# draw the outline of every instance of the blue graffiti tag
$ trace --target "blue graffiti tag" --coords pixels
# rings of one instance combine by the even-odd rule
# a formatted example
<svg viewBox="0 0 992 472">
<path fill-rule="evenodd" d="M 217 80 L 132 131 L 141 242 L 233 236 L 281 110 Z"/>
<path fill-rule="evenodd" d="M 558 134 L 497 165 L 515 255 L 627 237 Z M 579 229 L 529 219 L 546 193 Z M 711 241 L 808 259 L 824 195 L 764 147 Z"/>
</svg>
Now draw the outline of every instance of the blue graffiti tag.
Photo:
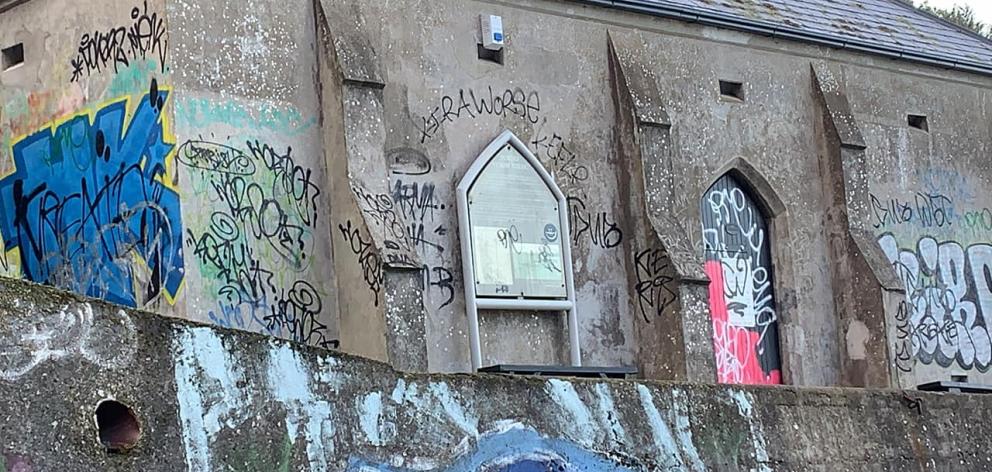
<svg viewBox="0 0 992 472">
<path fill-rule="evenodd" d="M 7 251 L 19 248 L 22 274 L 27 279 L 133 307 L 141 301 L 151 300 L 164 290 L 171 303 L 183 282 L 182 229 L 179 194 L 165 184 L 167 160 L 172 158 L 175 142 L 167 142 L 163 125 L 163 109 L 170 93 L 159 88 L 153 79 L 150 91 L 142 97 L 125 131 L 124 126 L 127 115 L 126 99 L 101 107 L 90 122 L 88 114 L 77 115 L 55 128 L 44 128 L 13 145 L 13 155 L 16 171 L 0 180 L 0 226 Z M 136 294 L 136 279 L 140 279 L 142 294 Z"/>
<path fill-rule="evenodd" d="M 435 470 L 435 472 L 544 472 L 548 471 L 575 472 L 595 472 L 602 471 L 629 472 L 633 470 L 614 461 L 566 440 L 547 438 L 530 428 L 516 428 L 508 431 L 481 437 L 475 450 L 457 459 L 449 466 Z M 369 461 L 352 457 L 347 472 L 412 472 L 412 470 Z"/>
</svg>

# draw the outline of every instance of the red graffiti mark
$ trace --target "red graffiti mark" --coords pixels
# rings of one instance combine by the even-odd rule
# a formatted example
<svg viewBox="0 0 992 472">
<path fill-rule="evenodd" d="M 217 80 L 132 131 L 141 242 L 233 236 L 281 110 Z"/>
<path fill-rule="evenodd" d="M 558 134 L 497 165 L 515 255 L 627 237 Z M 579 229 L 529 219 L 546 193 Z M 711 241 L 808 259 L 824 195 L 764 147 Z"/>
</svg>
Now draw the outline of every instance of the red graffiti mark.
<svg viewBox="0 0 992 472">
<path fill-rule="evenodd" d="M 718 259 L 705 262 L 705 271 L 710 278 L 709 295 L 713 326 L 714 348 L 716 359 L 718 382 L 737 384 L 781 384 L 781 369 L 771 370 L 767 375 L 763 372 L 759 358 L 758 347 L 762 333 L 730 324 L 726 300 L 724 294 L 724 280 L 722 264 Z"/>
</svg>

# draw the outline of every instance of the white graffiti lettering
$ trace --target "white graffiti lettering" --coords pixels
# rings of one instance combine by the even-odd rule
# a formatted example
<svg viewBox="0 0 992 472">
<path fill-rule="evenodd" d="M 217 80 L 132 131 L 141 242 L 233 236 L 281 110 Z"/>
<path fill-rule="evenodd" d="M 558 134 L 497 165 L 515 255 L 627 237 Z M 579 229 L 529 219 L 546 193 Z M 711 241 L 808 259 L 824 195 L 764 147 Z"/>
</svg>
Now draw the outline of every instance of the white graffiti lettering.
<svg viewBox="0 0 992 472">
<path fill-rule="evenodd" d="M 940 243 L 932 237 L 925 237 L 919 240 L 915 250 L 900 249 L 894 234 L 880 236 L 879 243 L 906 289 L 908 313 L 903 313 L 897 330 L 896 361 L 900 370 L 909 372 L 912 358 L 922 363 L 949 367 L 955 363 L 963 369 L 976 369 L 982 372 L 988 371 L 992 362 L 992 344 L 988 330 L 986 315 L 992 313 L 992 244 L 975 244 L 965 250 L 958 242 L 948 241 Z"/>
<path fill-rule="evenodd" d="M 102 316 L 95 316 L 91 304 L 85 304 L 74 307 L 65 307 L 61 311 L 32 319 L 16 318 L 6 322 L 0 342 L 0 380 L 14 381 L 46 362 L 74 356 L 78 356 L 103 368 L 120 368 L 129 363 L 137 347 L 136 329 L 130 317 L 122 311 Z"/>
</svg>

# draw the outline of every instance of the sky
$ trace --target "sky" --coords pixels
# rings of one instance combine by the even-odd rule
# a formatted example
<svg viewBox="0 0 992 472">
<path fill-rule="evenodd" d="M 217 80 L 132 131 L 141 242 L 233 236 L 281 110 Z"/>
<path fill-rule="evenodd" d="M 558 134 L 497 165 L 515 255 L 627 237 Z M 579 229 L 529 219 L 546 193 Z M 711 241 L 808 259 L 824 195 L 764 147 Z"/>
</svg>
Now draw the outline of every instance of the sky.
<svg viewBox="0 0 992 472">
<path fill-rule="evenodd" d="M 992 0 L 927 0 L 930 5 L 941 8 L 950 8 L 955 5 L 970 6 L 975 12 L 978 19 L 988 24 L 992 24 Z M 914 1 L 918 5 L 924 2 L 921 0 Z"/>
</svg>

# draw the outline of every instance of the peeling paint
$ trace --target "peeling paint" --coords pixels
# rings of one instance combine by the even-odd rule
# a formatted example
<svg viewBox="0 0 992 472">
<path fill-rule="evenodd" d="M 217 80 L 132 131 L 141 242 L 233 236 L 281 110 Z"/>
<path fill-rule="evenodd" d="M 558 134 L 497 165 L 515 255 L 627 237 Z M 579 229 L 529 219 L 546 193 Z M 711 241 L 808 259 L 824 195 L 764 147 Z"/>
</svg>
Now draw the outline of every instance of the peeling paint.
<svg viewBox="0 0 992 472">
<path fill-rule="evenodd" d="M 563 425 L 571 440 L 590 448 L 596 440 L 596 432 L 593 428 L 595 424 L 591 411 L 583 402 L 572 384 L 566 381 L 556 379 L 552 379 L 547 381 L 547 390 L 550 397 L 570 418 Z"/>
<path fill-rule="evenodd" d="M 737 390 L 729 390 L 728 395 L 737 407 L 739 412 L 747 421 L 750 430 L 751 444 L 751 448 L 754 458 L 758 464 L 758 469 L 753 469 L 757 472 L 771 472 L 772 469 L 767 465 L 769 462 L 769 456 L 766 447 L 764 436 L 760 426 L 755 420 L 753 416 L 753 408 L 749 394 L 743 391 Z"/>
<path fill-rule="evenodd" d="M 238 386 L 244 383 L 244 376 L 236 362 L 232 360 L 221 339 L 210 328 L 184 328 L 179 330 L 173 345 L 175 356 L 175 380 L 178 392 L 179 414 L 188 471 L 212 470 L 211 443 L 223 427 L 233 428 L 246 417 L 248 404 L 246 393 Z"/>
<path fill-rule="evenodd" d="M 649 429 L 654 442 L 655 450 L 658 460 L 667 467 L 675 467 L 681 470 L 686 470 L 686 465 L 670 429 L 654 402 L 651 392 L 644 385 L 638 385 L 637 390 Z"/>
<path fill-rule="evenodd" d="M 448 385 L 443 383 L 432 383 L 429 387 L 429 391 L 434 395 L 451 421 L 455 423 L 459 428 L 471 437 L 479 437 L 478 420 L 470 415 L 450 390 Z"/>
<path fill-rule="evenodd" d="M 301 427 L 311 470 L 327 470 L 326 456 L 334 454 L 334 438 L 335 430 L 330 403 L 325 400 L 318 400 L 312 390 L 308 371 L 299 358 L 298 353 L 285 343 L 273 344 L 269 351 L 268 381 L 274 400 L 283 404 L 287 411 L 286 426 L 291 441 L 295 442 L 299 437 Z"/>
<path fill-rule="evenodd" d="M 367 440 L 372 444 L 376 446 L 381 446 L 385 444 L 380 434 L 382 417 L 382 393 L 375 392 L 356 399 L 358 403 L 357 407 L 360 412 L 360 425 Z"/>
<path fill-rule="evenodd" d="M 595 390 L 598 398 L 597 411 L 597 419 L 602 426 L 609 431 L 609 441 L 612 447 L 623 444 L 627 441 L 625 428 L 621 422 L 616 409 L 609 385 L 605 384 L 597 384 Z"/>
</svg>

